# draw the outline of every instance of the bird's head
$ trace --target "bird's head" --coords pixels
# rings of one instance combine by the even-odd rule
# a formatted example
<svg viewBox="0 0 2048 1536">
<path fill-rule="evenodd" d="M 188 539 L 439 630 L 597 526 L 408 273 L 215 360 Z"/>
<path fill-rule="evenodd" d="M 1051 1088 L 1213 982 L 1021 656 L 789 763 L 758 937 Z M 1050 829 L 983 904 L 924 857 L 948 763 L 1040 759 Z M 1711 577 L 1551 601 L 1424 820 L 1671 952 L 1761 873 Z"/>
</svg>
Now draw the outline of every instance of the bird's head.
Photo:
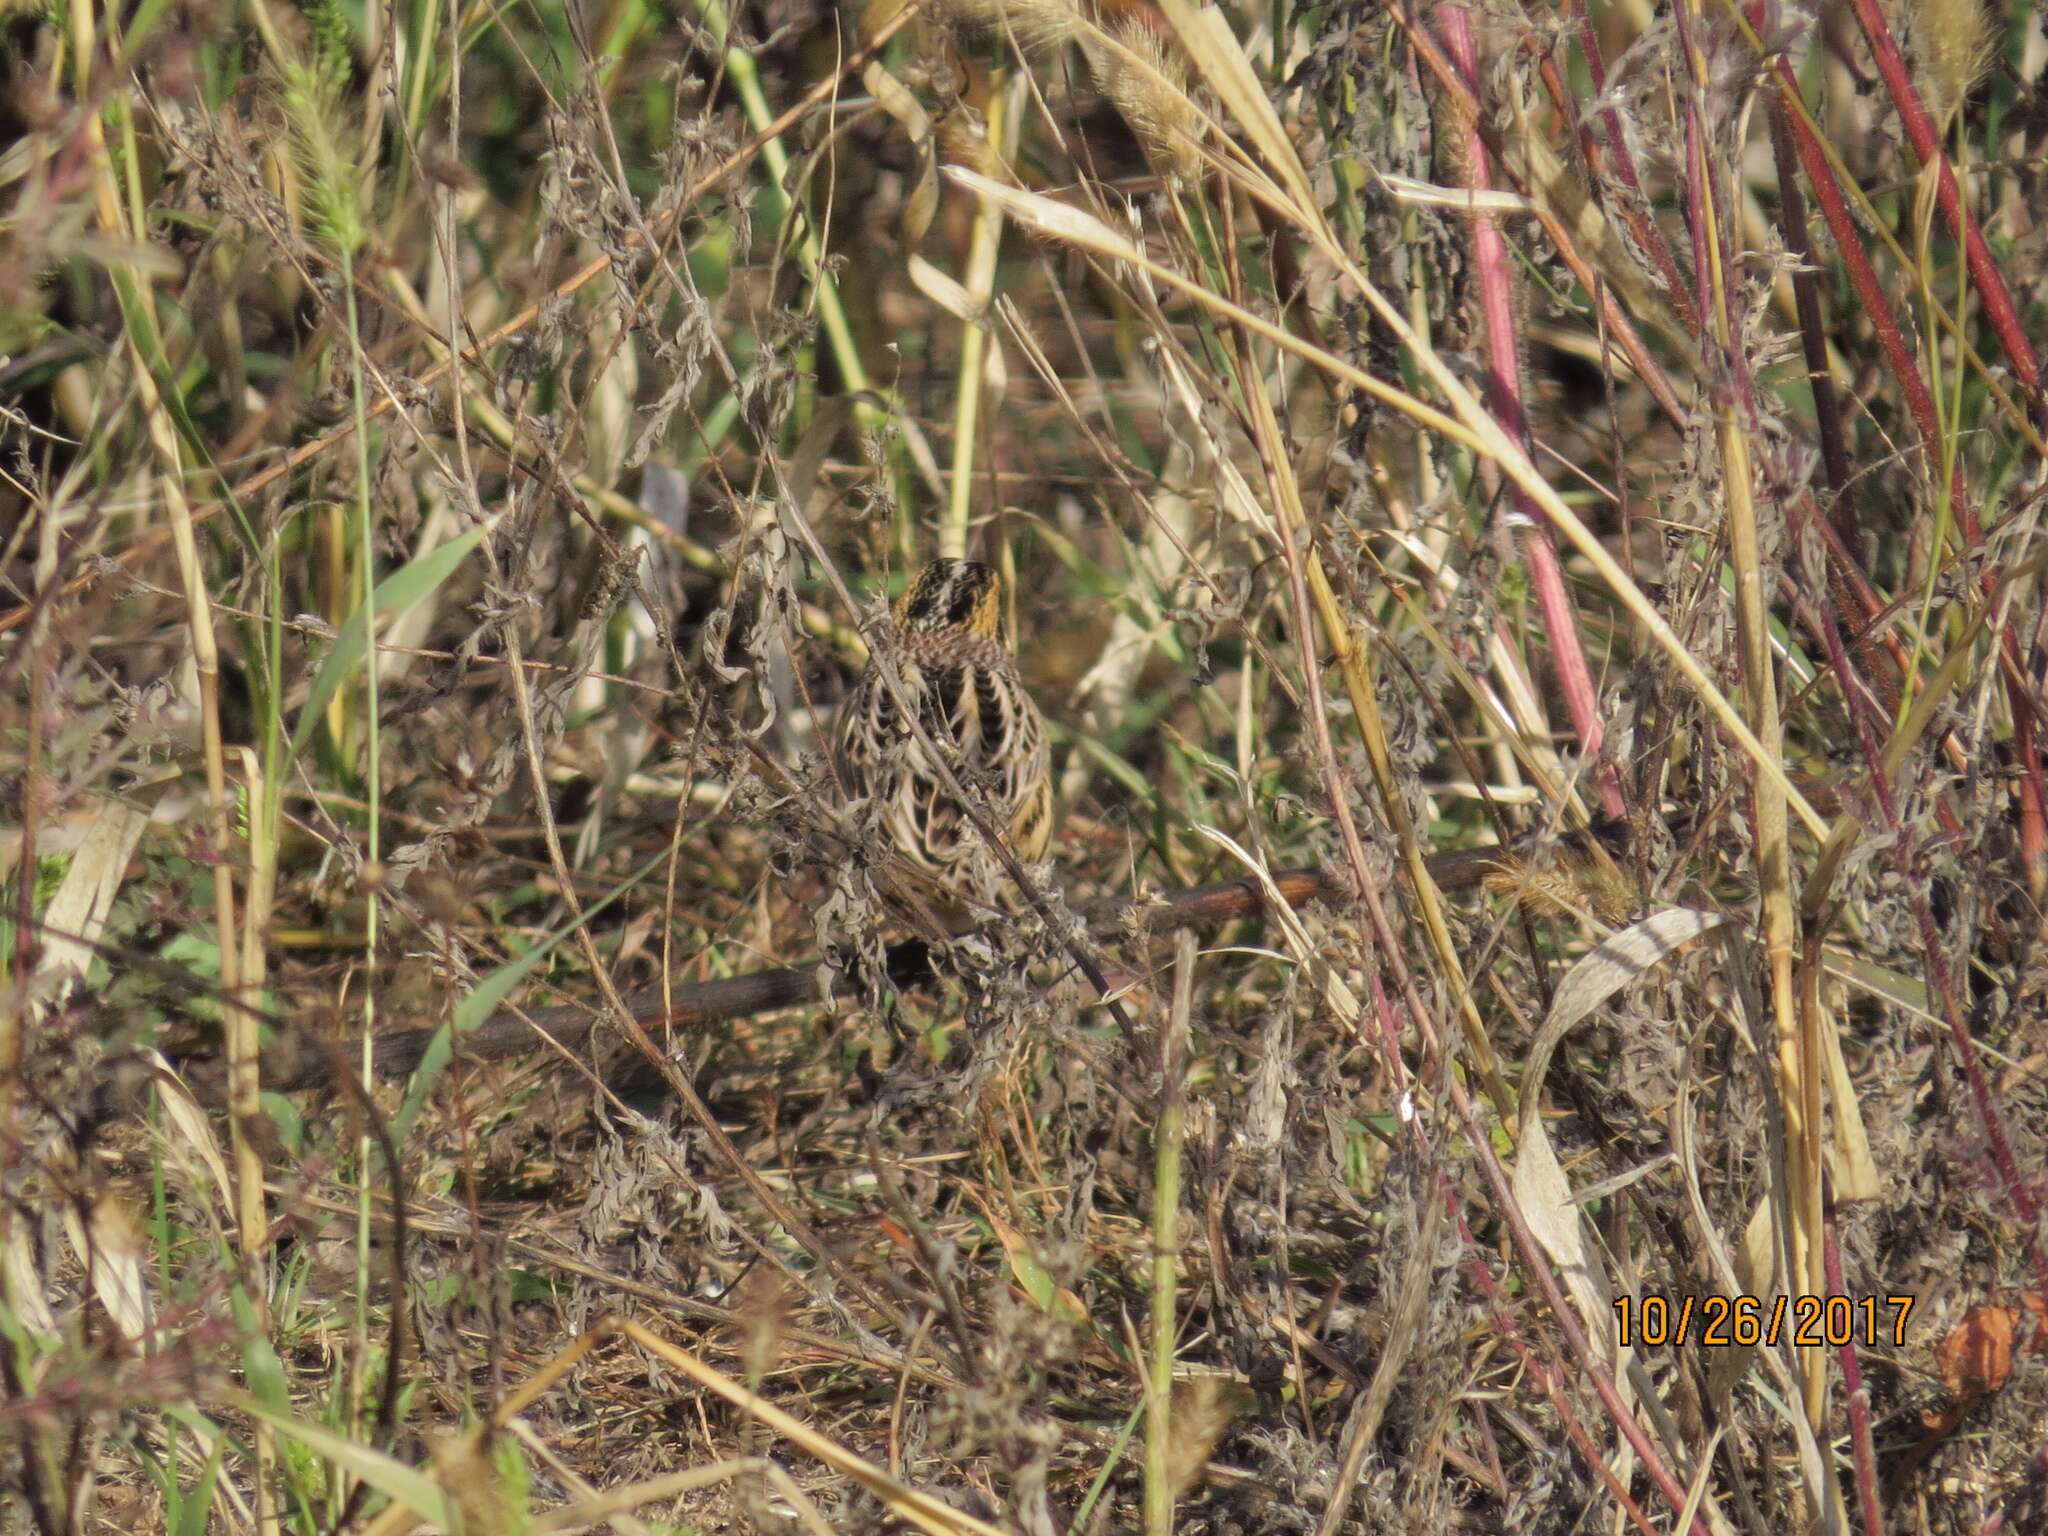
<svg viewBox="0 0 2048 1536">
<path fill-rule="evenodd" d="M 900 600 L 896 617 L 906 631 L 919 632 L 958 630 L 990 638 L 998 637 L 1003 593 L 1002 578 L 994 568 L 978 562 L 937 558 L 923 567 Z"/>
</svg>

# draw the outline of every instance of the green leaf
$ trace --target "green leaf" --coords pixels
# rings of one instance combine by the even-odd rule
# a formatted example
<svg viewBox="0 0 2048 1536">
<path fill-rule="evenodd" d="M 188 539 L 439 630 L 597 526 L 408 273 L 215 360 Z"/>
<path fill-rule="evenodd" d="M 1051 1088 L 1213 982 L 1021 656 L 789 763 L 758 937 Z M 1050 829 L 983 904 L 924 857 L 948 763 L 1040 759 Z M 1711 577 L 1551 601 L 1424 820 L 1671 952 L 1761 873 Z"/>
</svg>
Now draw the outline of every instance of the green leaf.
<svg viewBox="0 0 2048 1536">
<path fill-rule="evenodd" d="M 415 1071 L 402 1105 L 390 1128 L 394 1144 L 402 1144 L 433 1086 L 452 1058 L 454 1035 L 472 1030 L 491 1016 L 514 987 L 560 943 L 651 874 L 668 856 L 666 850 L 650 859 L 611 892 L 588 908 L 579 919 L 546 937 L 542 942 L 494 970 L 456 1006 L 452 1018 L 435 1031 Z"/>
<path fill-rule="evenodd" d="M 557 1286 L 549 1276 L 524 1269 L 512 1269 L 507 1276 L 509 1298 L 513 1303 L 553 1302 L 560 1294 Z"/>
<path fill-rule="evenodd" d="M 343 625 L 310 690 L 291 740 L 291 755 L 295 757 L 304 750 L 335 692 L 370 650 L 371 614 L 402 614 L 435 591 L 476 545 L 486 530 L 481 525 L 415 559 L 378 583 L 366 608 L 359 608 Z"/>
<path fill-rule="evenodd" d="M 329 1429 L 302 1420 L 249 1393 L 229 1393 L 226 1399 L 242 1411 L 271 1425 L 281 1433 L 435 1525 L 448 1527 L 451 1513 L 440 1490 L 430 1477 L 390 1456 Z"/>
<path fill-rule="evenodd" d="M 188 931 L 173 936 L 166 942 L 160 953 L 164 960 L 185 963 L 197 974 L 209 980 L 217 978 L 219 971 L 219 948 L 212 938 Z"/>
<path fill-rule="evenodd" d="M 150 1472 L 165 1500 L 169 1536 L 206 1536 L 214 1492 L 223 1464 L 228 1443 L 226 1435 L 217 1435 L 212 1442 L 205 1462 L 189 1492 L 179 1485 L 176 1462 L 158 1465 L 151 1457 Z"/>
<path fill-rule="evenodd" d="M 288 1096 L 264 1090 L 260 1099 L 262 1107 L 277 1128 L 282 1144 L 287 1152 L 295 1156 L 303 1153 L 305 1141 L 305 1123 L 297 1107 Z"/>
<path fill-rule="evenodd" d="M 1056 1289 L 1050 1276 L 1020 1242 L 1012 1248 L 1008 1254 L 1013 1275 L 1029 1297 L 1042 1310 L 1052 1312 L 1058 1299 Z"/>
<path fill-rule="evenodd" d="M 221 1427 L 186 1406 L 167 1408 L 166 1417 L 207 1447 L 207 1460 L 189 1493 L 180 1486 L 178 1478 L 179 1458 L 174 1445 L 166 1459 L 160 1462 L 140 1439 L 135 1443 L 148 1473 L 164 1498 L 168 1517 L 165 1527 L 171 1536 L 205 1536 L 213 1494 L 231 1439 Z"/>
<path fill-rule="evenodd" d="M 237 1327 L 241 1334 L 245 1378 L 256 1396 L 282 1409 L 289 1407 L 290 1393 L 283 1366 L 262 1329 L 255 1311 L 243 1287 L 237 1285 L 231 1289 L 231 1306 Z"/>
</svg>

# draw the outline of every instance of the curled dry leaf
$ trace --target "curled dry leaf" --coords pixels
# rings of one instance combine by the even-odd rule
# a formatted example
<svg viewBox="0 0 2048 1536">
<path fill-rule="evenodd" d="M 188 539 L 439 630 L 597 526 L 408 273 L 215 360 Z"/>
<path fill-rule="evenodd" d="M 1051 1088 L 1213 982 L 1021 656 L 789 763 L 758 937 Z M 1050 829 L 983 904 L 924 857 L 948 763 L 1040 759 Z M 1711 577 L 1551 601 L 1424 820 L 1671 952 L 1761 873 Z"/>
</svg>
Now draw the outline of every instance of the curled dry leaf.
<svg viewBox="0 0 2048 1536">
<path fill-rule="evenodd" d="M 1935 1349 L 1936 1362 L 1945 1385 L 1955 1397 L 1968 1401 L 2000 1389 L 2010 1376 L 2015 1332 L 2020 1314 L 2015 1306 L 1982 1305 L 1972 1308 Z"/>
<path fill-rule="evenodd" d="M 877 102 L 901 126 L 917 153 L 916 180 L 904 202 L 900 228 L 906 247 L 914 248 L 928 231 L 936 210 L 938 196 L 936 146 L 929 116 L 909 90 L 878 62 L 869 64 L 863 72 L 863 82 Z"/>
<path fill-rule="evenodd" d="M 1559 1271 L 1592 1337 L 1603 1342 L 1603 1353 L 1613 1359 L 1612 1314 L 1605 1274 L 1581 1233 L 1581 1212 L 1540 1118 L 1541 1088 L 1552 1055 L 1566 1032 L 1629 983 L 1647 973 L 1676 950 L 1729 921 L 1725 914 L 1669 907 L 1610 937 L 1575 964 L 1559 987 L 1551 1009 L 1530 1048 L 1520 1090 L 1521 1107 L 1513 1185 L 1528 1224 Z"/>
<path fill-rule="evenodd" d="M 125 878 L 127 868 L 150 817 L 147 804 L 139 806 L 122 801 L 108 801 L 81 842 L 45 912 L 45 943 L 36 967 L 39 981 L 66 993 L 74 981 L 85 976 L 107 916 Z M 159 783 L 145 798 L 152 804 L 167 785 Z"/>
<path fill-rule="evenodd" d="M 1556 1038 L 1628 984 L 1642 976 L 1683 945 L 1701 937 L 1728 922 L 1727 915 L 1687 908 L 1671 908 L 1655 913 L 1606 940 L 1575 964 L 1557 990 L 1553 1005 L 1538 1038 L 1554 1047 Z"/>
<path fill-rule="evenodd" d="M 159 1051 L 151 1048 L 139 1053 L 151 1072 L 168 1125 L 165 1134 L 176 1154 L 177 1140 L 204 1165 L 219 1202 L 219 1218 L 225 1225 L 227 1214 L 234 1210 L 233 1188 L 227 1172 L 226 1163 L 208 1117 L 178 1073 Z"/>
<path fill-rule="evenodd" d="M 979 299 L 963 285 L 922 257 L 913 253 L 908 257 L 908 274 L 913 284 L 944 311 L 962 322 L 979 325 L 984 323 L 988 307 L 986 299 Z"/>
<path fill-rule="evenodd" d="M 1980 1398 L 2001 1390 L 2010 1378 L 2015 1358 L 2048 1356 L 2048 1293 L 2032 1291 L 2023 1293 L 2017 1305 L 1985 1304 L 1971 1308 L 1960 1322 L 1935 1348 L 1935 1362 L 1943 1381 L 1957 1403 L 1950 1410 L 1922 1415 L 1929 1427 L 1952 1425 L 1957 1411 Z"/>
<path fill-rule="evenodd" d="M 131 1342 L 141 1339 L 154 1324 L 154 1307 L 147 1275 L 147 1250 L 140 1218 L 122 1193 L 102 1191 L 92 1205 L 88 1224 L 74 1205 L 66 1205 L 62 1216 L 66 1236 L 81 1266 L 89 1271 L 93 1291 L 121 1336 Z"/>
</svg>

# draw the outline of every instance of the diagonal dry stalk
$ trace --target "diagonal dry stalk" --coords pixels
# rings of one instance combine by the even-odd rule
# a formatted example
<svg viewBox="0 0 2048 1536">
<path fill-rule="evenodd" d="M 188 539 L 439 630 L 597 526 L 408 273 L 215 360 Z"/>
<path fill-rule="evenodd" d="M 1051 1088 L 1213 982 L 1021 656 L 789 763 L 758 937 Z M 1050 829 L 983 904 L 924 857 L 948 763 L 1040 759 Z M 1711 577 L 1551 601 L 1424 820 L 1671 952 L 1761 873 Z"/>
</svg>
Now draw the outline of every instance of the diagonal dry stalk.
<svg viewBox="0 0 2048 1536">
<path fill-rule="evenodd" d="M 1315 737 L 1332 811 L 1342 829 L 1367 902 L 1374 905 L 1373 891 L 1355 831 L 1349 826 L 1348 797 L 1334 776 L 1334 757 L 1319 693 L 1318 664 L 1308 642 L 1312 590 L 1326 633 L 1344 670 L 1356 716 L 1370 746 L 1374 738 L 1372 693 L 1359 668 L 1350 623 L 1337 611 L 1334 597 L 1313 553 L 1301 550 L 1305 522 L 1291 476 L 1274 448 L 1278 435 L 1262 380 L 1247 367 L 1246 343 L 1251 332 L 1282 347 L 1298 351 L 1360 389 L 1394 403 L 1423 423 L 1442 431 L 1447 424 L 1431 409 L 1314 349 L 1296 345 L 1290 335 L 1247 310 L 1236 294 L 1226 297 L 1200 280 L 1157 262 L 1095 220 L 1042 198 L 1011 192 L 1013 207 L 1043 230 L 1082 245 L 1096 255 L 1122 263 L 1172 287 L 1226 319 L 1238 332 L 1240 365 L 1238 397 L 1251 413 L 1249 432 L 1259 449 L 1275 517 L 1276 540 L 1292 583 L 1296 638 L 1303 650 L 1303 670 L 1308 689 L 1307 723 Z M 1168 11 L 1189 50 L 1212 83 L 1233 107 L 1241 106 L 1256 140 L 1261 114 L 1267 111 L 1263 97 L 1240 77 L 1242 60 L 1224 32 L 1204 33 L 1193 16 L 1180 16 L 1170 4 Z M 1450 432 L 1484 453 L 1500 454 L 1498 431 L 1489 439 L 1490 421 L 1475 412 L 1468 397 L 1452 394 L 1464 420 Z M 1263 138 L 1269 164 L 1276 167 L 1277 180 L 1298 195 L 1305 191 L 1284 136 L 1273 126 Z M 1258 170 L 1227 167 L 1251 195 L 1274 200 L 1281 196 L 1270 182 L 1261 187 Z M 1400 974 L 1399 951 L 1384 916 L 1375 908 L 1375 917 L 1388 963 Z M 1413 1021 L 1427 1033 L 1428 1015 L 1409 984 L 1404 983 L 1405 1001 Z M 1320 223 L 1312 204 L 1300 196 L 1287 211 L 1304 226 Z M 982 196 L 994 196 L 998 185 L 986 178 L 955 173 Z M 1370 286 L 1354 269 L 1350 274 L 1371 300 Z M 1402 838 L 1413 859 L 1417 847 L 1411 831 Z M 1485 1036 L 1475 1028 L 1472 1038 L 1483 1053 Z M 1334 246 L 1326 227 L 1310 231 Z M 1444 945 L 1452 976 L 1457 973 L 1455 959 Z M 1381 318 L 1398 324 L 1381 302 Z M 1222 247 L 1231 250 L 1227 221 Z M 1541 1269 L 1541 1259 L 1530 1250 L 1531 1261 Z M 1584 1340 L 1574 1340 L 1583 1361 Z M 1497 1098 L 1505 1104 L 1506 1092 L 1496 1087 Z M 1256 522 L 1260 514 L 1248 506 L 1247 513 Z M 1206 45 L 1213 57 L 1199 52 Z M 1595 1380 L 1606 1381 L 1596 1368 Z"/>
<path fill-rule="evenodd" d="M 1782 764 L 1766 750 L 1687 645 L 1606 548 L 1543 479 L 1523 452 L 1506 437 L 1455 375 L 1334 243 L 1334 237 L 1325 229 L 1323 252 L 1338 264 L 1376 315 L 1404 344 L 1456 410 L 1452 418 L 1207 289 L 1194 279 L 1156 262 L 1093 217 L 1041 195 L 1017 192 L 967 170 L 950 168 L 951 178 L 979 193 L 1005 200 L 1012 216 L 1052 238 L 1078 246 L 1106 260 L 1135 266 L 1222 318 L 1303 359 L 1339 381 L 1401 411 L 1422 426 L 1493 460 L 1542 509 L 1686 680 L 1721 727 L 1763 775 L 1777 781 L 1791 809 L 1816 837 L 1825 837 L 1830 824 L 1792 784 Z"/>
<path fill-rule="evenodd" d="M 639 1347 L 826 1465 L 874 1493 L 896 1516 L 932 1536 L 998 1536 L 998 1528 L 911 1486 L 790 1415 L 643 1324 L 626 1317 L 609 1316 L 589 1328 L 542 1365 L 509 1396 L 492 1417 L 497 1426 L 508 1426 L 541 1399 L 571 1370 L 616 1339 Z M 402 1505 L 394 1505 L 366 1528 L 367 1536 L 405 1536 L 420 1524 L 418 1514 Z M 755 1471 L 756 1461 L 732 1460 L 691 1474 L 691 1478 L 720 1481 Z M 480 1448 L 484 1431 L 474 1432 L 463 1452 L 473 1458 Z M 798 1495 L 798 1508 L 809 1508 L 809 1501 Z M 643 1490 L 640 1499 L 656 1496 Z"/>
</svg>

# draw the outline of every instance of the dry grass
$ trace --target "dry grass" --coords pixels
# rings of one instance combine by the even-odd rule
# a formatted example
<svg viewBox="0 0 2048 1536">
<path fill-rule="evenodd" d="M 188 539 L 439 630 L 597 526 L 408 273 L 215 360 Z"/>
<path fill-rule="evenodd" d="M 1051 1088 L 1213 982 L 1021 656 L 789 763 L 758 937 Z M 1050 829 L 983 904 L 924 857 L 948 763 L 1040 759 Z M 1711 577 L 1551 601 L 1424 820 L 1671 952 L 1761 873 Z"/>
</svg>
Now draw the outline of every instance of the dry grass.
<svg viewBox="0 0 2048 1536">
<path fill-rule="evenodd" d="M 844 10 L 699 0 L 45 4 L 0 11 L 9 149 L 0 152 L 0 704 L 11 823 L 0 843 L 0 1531 L 1307 1531 L 2048 1531 L 2048 1031 L 2044 1022 L 2043 390 L 2030 339 L 2048 335 L 2048 42 L 2026 8 L 1555 10 L 962 0 Z M 905 572 L 943 549 L 1004 570 L 1021 661 L 1053 728 L 1060 830 L 1026 897 L 932 950 L 906 946 L 873 836 L 824 747 Z M 1786 1334 L 1764 1350 L 1616 1336 L 1747 1294 Z M 1832 1295 L 1855 1335 L 1795 1348 L 1791 1325 Z"/>
</svg>

